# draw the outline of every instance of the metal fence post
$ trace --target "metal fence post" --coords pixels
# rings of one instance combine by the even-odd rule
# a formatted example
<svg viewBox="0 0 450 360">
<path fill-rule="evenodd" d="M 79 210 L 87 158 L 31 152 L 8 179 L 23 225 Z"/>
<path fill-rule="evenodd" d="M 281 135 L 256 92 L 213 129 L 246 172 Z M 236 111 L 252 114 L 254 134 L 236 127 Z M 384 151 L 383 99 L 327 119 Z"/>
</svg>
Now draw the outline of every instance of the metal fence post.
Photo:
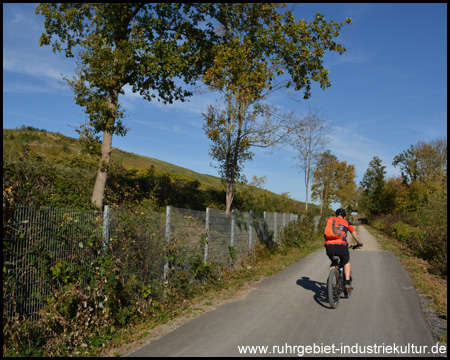
<svg viewBox="0 0 450 360">
<path fill-rule="evenodd" d="M 264 221 L 263 226 L 263 242 L 266 242 L 266 229 L 267 225 L 266 216 L 266 211 L 264 211 L 263 216 Z"/>
<path fill-rule="evenodd" d="M 277 242 L 278 238 L 277 220 L 277 214 L 275 211 L 274 216 L 274 242 Z"/>
<path fill-rule="evenodd" d="M 167 205 L 166 210 L 166 224 L 165 235 L 167 243 L 167 250 L 164 263 L 164 281 L 168 280 L 167 279 L 167 275 L 169 270 L 169 262 L 168 258 L 167 253 L 169 249 L 170 241 L 170 233 L 171 213 L 171 207 Z"/>
<path fill-rule="evenodd" d="M 234 242 L 234 231 L 235 215 L 235 210 L 232 210 L 231 215 L 231 244 L 230 244 L 233 248 Z"/>
<path fill-rule="evenodd" d="M 252 226 L 253 228 L 252 221 L 252 211 L 250 211 L 249 214 L 249 244 L 248 246 L 249 252 L 252 248 Z"/>
<path fill-rule="evenodd" d="M 210 213 L 210 209 L 208 206 L 206 209 L 205 229 L 206 234 L 205 239 L 204 258 L 205 263 L 208 258 L 208 253 L 209 235 L 209 229 Z"/>
<path fill-rule="evenodd" d="M 320 216 L 315 216 L 313 222 L 314 220 L 314 232 L 315 234 L 318 230 L 319 223 L 320 219 Z"/>
<path fill-rule="evenodd" d="M 104 207 L 103 220 L 103 224 L 102 239 L 103 237 L 102 244 L 102 249 L 104 253 L 107 249 L 109 241 L 110 225 L 110 205 L 105 205 Z"/>
</svg>

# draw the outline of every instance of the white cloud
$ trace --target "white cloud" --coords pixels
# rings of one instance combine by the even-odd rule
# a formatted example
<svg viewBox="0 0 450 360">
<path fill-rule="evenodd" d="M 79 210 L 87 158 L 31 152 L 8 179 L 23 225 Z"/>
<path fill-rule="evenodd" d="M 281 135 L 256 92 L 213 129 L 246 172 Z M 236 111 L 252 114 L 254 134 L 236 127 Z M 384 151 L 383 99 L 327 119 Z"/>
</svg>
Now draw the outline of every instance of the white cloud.
<svg viewBox="0 0 450 360">
<path fill-rule="evenodd" d="M 175 125 L 170 125 L 169 123 L 165 122 L 158 121 L 154 121 L 136 120 L 134 118 L 133 122 L 136 123 L 144 125 L 148 127 L 167 132 L 184 133 L 181 130 L 180 126 Z"/>
<path fill-rule="evenodd" d="M 16 4 L 10 3 L 8 4 L 3 4 L 3 31 L 8 33 L 8 38 L 14 37 L 15 39 L 20 38 L 24 40 L 31 40 L 26 35 L 30 33 L 36 34 L 38 37 L 44 28 L 42 22 L 44 17 L 35 15 L 35 4 Z"/>
<path fill-rule="evenodd" d="M 200 119 L 202 112 L 206 111 L 208 105 L 215 104 L 216 99 L 219 97 L 218 93 L 209 92 L 201 94 L 196 93 L 192 96 L 187 98 L 184 102 L 180 101 L 175 101 L 171 104 L 165 104 L 157 99 L 153 99 L 150 101 L 145 100 L 139 93 L 140 92 L 133 93 L 130 85 L 124 86 L 125 95 L 121 97 L 119 101 L 123 104 L 124 108 L 135 108 L 137 105 L 146 107 L 155 108 L 165 112 L 182 111 L 184 114 L 189 113 L 193 115 L 197 115 Z"/>
<path fill-rule="evenodd" d="M 366 15 L 370 15 L 370 14 L 373 10 L 373 4 L 356 3 L 352 3 L 350 4 L 340 4 L 338 5 L 341 11 L 342 16 L 348 17 L 352 18 L 353 21 L 361 21 Z"/>
<path fill-rule="evenodd" d="M 215 104 L 217 98 L 217 94 L 213 93 L 208 93 L 204 94 L 195 94 L 184 102 L 180 101 L 175 101 L 171 104 L 164 105 L 163 103 L 156 101 L 152 101 L 152 105 L 164 110 L 175 110 L 179 111 L 192 113 L 200 115 L 207 110 L 207 106 Z"/>
<path fill-rule="evenodd" d="M 45 78 L 58 81 L 62 80 L 62 73 L 64 73 L 63 69 L 58 69 L 58 64 L 48 62 L 46 58 L 41 58 L 37 57 L 31 58 L 24 52 L 3 53 L 3 71 L 7 71 L 32 76 L 38 78 Z"/>
<path fill-rule="evenodd" d="M 338 57 L 337 59 L 337 63 L 344 64 L 360 64 L 365 63 L 369 61 L 371 57 L 369 54 L 365 53 L 344 53 L 343 55 Z"/>
<path fill-rule="evenodd" d="M 35 15 L 34 4 L 4 4 L 3 23 L 4 42 L 3 43 L 3 57 L 4 91 L 15 92 L 50 93 L 56 90 L 61 91 L 61 85 L 58 81 L 62 81 L 61 73 L 71 77 L 75 67 L 75 63 L 74 59 L 65 58 L 63 54 L 54 54 L 49 46 L 39 47 L 39 37 L 44 30 L 42 22 L 43 17 Z M 39 80 L 42 83 L 36 84 L 35 79 Z M 31 76 L 33 79 L 26 79 Z M 13 76 L 18 74 L 23 76 Z M 14 81 L 10 80 L 14 77 Z"/>
<path fill-rule="evenodd" d="M 40 85 L 34 85 L 23 83 L 16 83 L 8 82 L 3 84 L 3 92 L 6 93 L 16 93 L 20 94 L 29 93 L 50 93 L 55 92 L 51 89 Z"/>
<path fill-rule="evenodd" d="M 398 154 L 398 149 L 393 145 L 388 145 L 385 143 L 359 134 L 350 128 L 334 127 L 332 137 L 330 137 L 330 146 L 331 152 L 337 156 L 340 161 L 345 161 L 349 164 L 355 165 L 357 171 L 357 175 L 360 180 L 368 168 L 375 155 L 382 160 L 382 165 L 386 166 L 387 176 L 397 174 L 398 172 L 391 164 L 394 156 Z"/>
</svg>

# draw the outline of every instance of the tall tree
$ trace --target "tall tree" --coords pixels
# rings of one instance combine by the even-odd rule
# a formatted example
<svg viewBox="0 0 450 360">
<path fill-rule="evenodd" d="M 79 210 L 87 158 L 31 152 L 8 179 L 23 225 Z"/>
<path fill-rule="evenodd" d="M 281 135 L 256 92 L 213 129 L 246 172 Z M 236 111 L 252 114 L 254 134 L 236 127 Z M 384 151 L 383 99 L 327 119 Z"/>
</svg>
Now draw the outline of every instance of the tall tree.
<svg viewBox="0 0 450 360">
<path fill-rule="evenodd" d="M 409 149 L 394 157 L 393 166 L 399 166 L 403 177 L 406 183 L 411 183 L 415 181 L 438 181 L 436 182 L 446 181 L 447 167 L 447 137 L 434 139 L 428 142 L 423 141 L 419 141 L 415 146 L 411 145 Z"/>
<path fill-rule="evenodd" d="M 207 137 L 213 141 L 209 153 L 219 164 L 218 167 L 220 175 L 225 184 L 226 190 L 226 211 L 229 212 L 234 198 L 234 185 L 237 180 L 246 180 L 242 172 L 244 162 L 249 161 L 253 158 L 254 153 L 250 148 L 255 147 L 267 148 L 275 145 L 285 134 L 283 123 L 286 121 L 278 118 L 279 122 L 273 122 L 274 116 L 268 117 L 264 121 L 258 122 L 256 112 L 248 113 L 236 114 L 236 112 L 242 112 L 242 108 L 235 104 L 229 102 L 227 110 L 221 110 L 212 106 L 208 106 L 207 112 L 203 114 L 206 121 L 204 127 Z"/>
<path fill-rule="evenodd" d="M 316 164 L 325 146 L 329 141 L 327 136 L 331 130 L 330 125 L 319 112 L 319 110 L 312 111 L 310 107 L 308 113 L 302 118 L 295 121 L 292 125 L 292 130 L 288 138 L 288 143 L 293 147 L 296 152 L 294 159 L 297 168 L 304 174 L 304 178 L 306 190 L 306 194 L 305 209 L 308 210 L 308 204 L 309 184 Z"/>
<path fill-rule="evenodd" d="M 362 190 L 362 197 L 359 206 L 364 211 L 366 215 L 378 215 L 384 211 L 383 202 L 383 194 L 384 194 L 386 167 L 382 165 L 382 160 L 375 155 L 373 159 L 369 164 L 369 167 L 366 171 L 360 183 Z"/>
<path fill-rule="evenodd" d="M 333 191 L 335 175 L 337 171 L 339 164 L 338 158 L 328 150 L 321 154 L 317 163 L 313 176 L 312 195 L 312 199 L 315 200 L 320 199 L 321 205 L 321 215 L 324 208 L 328 208 L 330 204 L 330 198 Z"/>
<path fill-rule="evenodd" d="M 419 141 L 418 143 L 394 158 L 393 165 L 400 168 L 404 185 L 406 189 L 407 196 L 402 203 L 402 208 L 408 212 L 412 212 L 425 204 L 428 204 L 431 199 L 435 197 L 446 197 L 447 191 L 447 138 L 443 137 L 428 141 Z"/>
<path fill-rule="evenodd" d="M 312 197 L 313 200 L 321 199 L 321 213 L 323 212 L 323 208 L 328 209 L 331 203 L 336 202 L 340 203 L 341 207 L 345 208 L 349 211 L 355 209 L 357 194 L 357 187 L 355 182 L 356 172 L 354 165 L 348 165 L 345 161 L 341 162 L 328 150 L 321 154 L 318 160 L 313 174 Z"/>
<path fill-rule="evenodd" d="M 304 100 L 310 97 L 312 80 L 319 82 L 322 89 L 329 87 L 328 70 L 323 67 L 323 56 L 325 50 L 343 53 L 345 48 L 333 40 L 339 33 L 341 27 L 352 22 L 348 17 L 344 23 L 326 22 L 323 15 L 317 13 L 313 21 L 308 23 L 303 20 L 296 20 L 290 11 L 284 11 L 282 5 L 268 3 L 256 4 L 220 4 L 218 14 L 221 42 L 212 49 L 214 56 L 214 63 L 202 80 L 210 90 L 220 91 L 224 105 L 222 109 L 210 105 L 204 116 L 206 121 L 205 132 L 213 142 L 210 153 L 219 163 L 220 173 L 226 184 L 226 210 L 230 210 L 233 199 L 234 182 L 242 173 L 243 163 L 251 159 L 253 154 L 250 150 L 252 146 L 270 147 L 282 138 L 285 132 L 279 132 L 290 115 L 282 115 L 277 107 L 268 104 L 267 96 L 278 90 L 291 91 L 302 91 Z"/>
<path fill-rule="evenodd" d="M 216 35 L 212 26 L 198 26 L 209 17 L 214 15 L 214 4 L 146 3 L 40 3 L 36 8 L 36 13 L 44 16 L 45 31 L 40 38 L 40 45 L 51 45 L 54 52 L 63 51 L 66 57 L 77 57 L 78 66 L 75 77 L 71 80 L 65 79 L 74 91 L 76 103 L 83 107 L 88 117 L 85 129 L 80 129 L 80 134 L 102 134 L 101 158 L 91 201 L 100 209 L 103 205 L 103 198 L 109 166 L 113 134 L 125 136 L 127 130 L 123 122 L 124 115 L 119 103 L 119 95 L 124 94 L 124 86 L 129 85 L 133 92 L 138 92 L 147 100 L 156 99 L 165 103 L 171 103 L 175 100 L 184 100 L 193 93 L 178 85 L 177 79 L 182 79 L 185 83 L 194 84 L 196 78 L 203 73 L 211 57 L 207 54 Z"/>
<path fill-rule="evenodd" d="M 349 213 L 357 209 L 357 197 L 358 199 L 357 185 L 355 181 L 356 175 L 356 169 L 354 165 L 347 165 L 346 161 L 344 161 L 339 163 L 337 170 L 336 177 L 336 191 L 332 197 L 334 201 L 340 203 L 341 207 L 346 209 L 348 213 Z"/>
</svg>

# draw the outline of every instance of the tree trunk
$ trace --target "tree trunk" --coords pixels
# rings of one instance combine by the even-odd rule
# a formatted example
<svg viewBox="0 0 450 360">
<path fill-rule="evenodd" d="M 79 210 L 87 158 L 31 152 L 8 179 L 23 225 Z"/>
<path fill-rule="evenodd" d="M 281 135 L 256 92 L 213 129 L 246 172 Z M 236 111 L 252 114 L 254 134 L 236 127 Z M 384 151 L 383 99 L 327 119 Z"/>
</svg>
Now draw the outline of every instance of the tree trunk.
<svg viewBox="0 0 450 360">
<path fill-rule="evenodd" d="M 108 107 L 110 111 L 109 125 L 103 133 L 103 139 L 101 149 L 101 157 L 99 167 L 91 201 L 96 205 L 99 210 L 101 210 L 103 206 L 103 200 L 106 184 L 109 167 L 110 159 L 110 155 L 112 147 L 112 140 L 114 129 L 115 118 L 118 102 L 118 92 L 114 90 L 113 96 L 110 97 L 108 101 Z"/>
<path fill-rule="evenodd" d="M 232 203 L 234 198 L 233 189 L 233 185 L 231 182 L 227 181 L 226 188 L 226 214 L 228 214 L 230 212 Z"/>
<path fill-rule="evenodd" d="M 231 167 L 232 168 L 227 170 L 227 174 L 226 185 L 226 214 L 230 213 L 232 203 L 234 199 L 234 186 L 236 174 L 236 170 L 237 158 L 234 156 L 232 159 L 232 163 Z"/>
<path fill-rule="evenodd" d="M 305 210 L 308 211 L 308 195 L 309 179 L 309 170 L 306 170 L 305 173 L 305 177 L 306 193 Z"/>
<path fill-rule="evenodd" d="M 308 211 L 308 190 L 306 190 L 306 199 L 305 206 L 305 210 Z"/>
<path fill-rule="evenodd" d="M 103 200 L 110 160 L 110 154 L 112 146 L 112 139 L 113 133 L 108 131 L 104 131 L 103 136 L 103 140 L 101 149 L 101 153 L 102 153 L 96 180 L 91 201 L 101 210 L 103 206 Z"/>
<path fill-rule="evenodd" d="M 239 105 L 240 108 L 238 113 L 239 119 L 239 123 L 238 130 L 236 138 L 236 144 L 232 150 L 231 137 L 228 138 L 228 149 L 229 151 L 233 150 L 229 156 L 231 156 L 231 163 L 227 159 L 227 166 L 232 166 L 227 176 L 226 183 L 226 213 L 228 214 L 231 209 L 232 202 L 234 198 L 233 190 L 236 176 L 236 169 L 238 164 L 239 154 L 239 150 L 241 139 L 243 122 L 245 114 L 244 108 L 242 104 Z M 229 134 L 231 134 L 231 129 L 229 129 Z"/>
</svg>

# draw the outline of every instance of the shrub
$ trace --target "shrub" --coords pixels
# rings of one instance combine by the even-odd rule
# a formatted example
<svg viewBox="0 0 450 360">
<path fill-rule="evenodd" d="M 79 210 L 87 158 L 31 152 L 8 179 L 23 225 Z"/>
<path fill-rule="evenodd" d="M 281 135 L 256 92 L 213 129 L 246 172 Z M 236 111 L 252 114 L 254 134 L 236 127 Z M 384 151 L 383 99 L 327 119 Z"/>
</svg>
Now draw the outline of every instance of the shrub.
<svg viewBox="0 0 450 360">
<path fill-rule="evenodd" d="M 387 234 L 387 235 L 395 237 L 394 232 L 394 225 L 400 222 L 412 226 L 416 227 L 417 225 L 413 218 L 401 213 L 394 212 L 390 214 L 385 214 L 374 217 L 371 222 L 371 225 L 375 228 Z"/>
<path fill-rule="evenodd" d="M 210 263 L 207 259 L 205 262 L 200 254 L 196 254 L 194 258 L 191 263 L 190 271 L 195 280 L 203 282 L 216 282 L 219 278 L 219 264 L 215 263 Z"/>
<path fill-rule="evenodd" d="M 416 244 L 420 244 L 423 241 L 425 233 L 418 227 L 413 227 L 400 221 L 395 223 L 392 229 L 392 233 L 395 238 L 404 243 L 412 247 Z"/>
<path fill-rule="evenodd" d="M 405 244 L 418 256 L 425 258 L 424 253 L 424 246 L 425 232 L 419 227 L 414 227 L 404 223 L 400 221 L 394 224 L 393 229 L 393 236 L 401 242 Z"/>
<path fill-rule="evenodd" d="M 283 233 L 281 235 L 281 243 L 286 247 L 293 247 L 300 248 L 306 245 L 313 238 L 315 229 L 314 219 L 314 215 L 310 212 L 299 217 L 298 221 L 294 221 L 289 223 L 284 229 Z"/>
<path fill-rule="evenodd" d="M 422 257 L 429 261 L 430 265 L 432 266 L 432 270 L 445 277 L 447 276 L 447 199 L 446 192 L 441 192 L 430 198 L 428 204 L 419 208 L 415 216 L 417 222 L 423 230 L 425 234 L 421 251 L 422 251 Z"/>
<path fill-rule="evenodd" d="M 426 260 L 430 265 L 432 271 L 446 278 L 447 268 L 447 219 L 446 196 L 436 197 L 432 201 L 421 208 L 417 212 L 410 214 L 393 213 L 376 217 L 371 221 L 371 226 L 402 242 L 406 245 L 413 251 L 414 255 Z"/>
</svg>

